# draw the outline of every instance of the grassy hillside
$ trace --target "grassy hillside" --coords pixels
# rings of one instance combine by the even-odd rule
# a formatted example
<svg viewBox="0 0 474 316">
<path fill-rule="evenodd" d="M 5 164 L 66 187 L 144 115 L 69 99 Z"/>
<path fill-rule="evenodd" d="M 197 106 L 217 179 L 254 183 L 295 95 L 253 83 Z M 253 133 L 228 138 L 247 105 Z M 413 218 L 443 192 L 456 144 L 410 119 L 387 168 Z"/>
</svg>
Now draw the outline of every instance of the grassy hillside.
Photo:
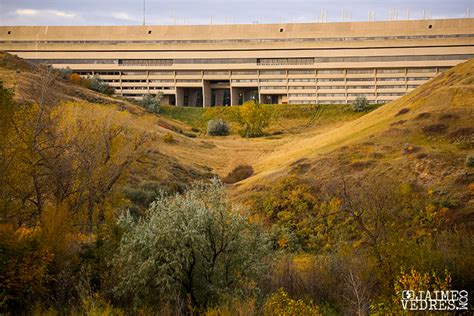
<svg viewBox="0 0 474 316">
<path fill-rule="evenodd" d="M 62 111 L 76 111 L 82 108 L 81 115 L 92 118 L 99 116 L 122 117 L 127 127 L 135 133 L 145 135 L 151 140 L 148 145 L 148 154 L 133 165 L 133 169 L 128 177 L 129 185 L 134 186 L 144 183 L 156 182 L 163 186 L 182 187 L 194 181 L 212 177 L 212 169 L 188 159 L 180 160 L 176 150 L 181 151 L 187 148 L 205 148 L 209 145 L 183 135 L 189 130 L 188 126 L 178 121 L 174 121 L 151 113 L 125 99 L 105 95 L 85 88 L 58 77 L 54 81 L 48 93 L 50 99 L 61 104 Z M 39 83 L 43 74 L 33 65 L 17 57 L 0 52 L 0 79 L 7 88 L 13 89 L 15 99 L 19 102 L 30 102 L 35 96 L 30 92 L 31 88 Z M 172 135 L 173 142 L 165 142 L 163 137 L 167 134 Z"/>
<path fill-rule="evenodd" d="M 316 135 L 307 135 L 284 145 L 276 151 L 257 160 L 255 164 L 258 174 L 242 182 L 236 194 L 242 194 L 258 184 L 273 182 L 278 178 L 293 174 L 307 181 L 318 182 L 329 182 L 342 175 L 362 179 L 371 176 L 393 178 L 447 194 L 449 192 L 467 210 L 473 210 L 472 191 L 471 187 L 474 180 L 473 169 L 466 166 L 466 157 L 473 152 L 474 147 L 474 61 L 469 61 L 450 70 L 420 87 L 411 93 L 374 111 L 340 127 L 328 130 Z"/>
<path fill-rule="evenodd" d="M 97 93 L 80 86 L 50 68 L 37 67 L 8 54 L 0 54 L 0 284 L 0 314 L 45 314 L 234 315 L 379 315 L 404 314 L 400 301 L 403 289 L 437 290 L 456 289 L 473 290 L 474 222 L 474 61 L 466 62 L 443 74 L 404 97 L 366 113 L 354 113 L 348 105 L 269 106 L 274 119 L 261 138 L 241 138 L 236 117 L 239 107 L 202 109 L 164 106 L 161 114 L 152 113 L 126 100 Z M 211 137 L 205 134 L 207 120 L 221 118 L 231 122 L 231 135 Z M 216 175 L 222 178 L 232 172 L 227 185 L 208 180 Z"/>
</svg>

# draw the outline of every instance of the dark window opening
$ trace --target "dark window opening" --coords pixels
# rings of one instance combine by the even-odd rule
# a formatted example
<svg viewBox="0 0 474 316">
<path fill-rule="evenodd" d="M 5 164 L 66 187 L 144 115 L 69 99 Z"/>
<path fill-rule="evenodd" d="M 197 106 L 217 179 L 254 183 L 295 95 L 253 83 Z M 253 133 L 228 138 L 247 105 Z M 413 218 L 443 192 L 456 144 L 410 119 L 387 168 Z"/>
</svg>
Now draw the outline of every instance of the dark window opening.
<svg viewBox="0 0 474 316">
<path fill-rule="evenodd" d="M 151 34 L 153 32 L 150 30 L 149 29 L 148 34 Z"/>
<path fill-rule="evenodd" d="M 283 28 L 280 28 L 280 32 L 283 32 Z"/>
<path fill-rule="evenodd" d="M 11 34 L 11 31 L 6 32 L 9 34 Z"/>
<path fill-rule="evenodd" d="M 429 25 L 430 30 L 432 27 L 432 25 Z"/>
</svg>

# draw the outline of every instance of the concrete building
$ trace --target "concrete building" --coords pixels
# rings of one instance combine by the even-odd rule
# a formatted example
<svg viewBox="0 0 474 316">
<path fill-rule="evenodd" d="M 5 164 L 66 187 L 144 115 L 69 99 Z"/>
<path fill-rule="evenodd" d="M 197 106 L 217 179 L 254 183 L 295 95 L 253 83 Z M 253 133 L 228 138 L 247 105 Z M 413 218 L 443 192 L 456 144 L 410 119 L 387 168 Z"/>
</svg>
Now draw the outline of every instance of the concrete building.
<svg viewBox="0 0 474 316">
<path fill-rule="evenodd" d="M 116 94 L 139 99 L 144 95 L 162 92 L 164 96 L 163 102 L 183 106 L 239 105 L 253 97 L 263 103 L 322 104 L 350 103 L 358 96 L 366 96 L 370 102 L 385 103 L 400 97 L 441 72 L 474 56 L 474 19 L 447 19 L 443 20 L 426 20 L 370 22 L 228 25 L 165 26 L 36 26 L 0 26 L 0 49 L 35 62 L 44 62 L 59 68 L 68 67 L 83 76 L 98 76 L 116 89 Z"/>
</svg>

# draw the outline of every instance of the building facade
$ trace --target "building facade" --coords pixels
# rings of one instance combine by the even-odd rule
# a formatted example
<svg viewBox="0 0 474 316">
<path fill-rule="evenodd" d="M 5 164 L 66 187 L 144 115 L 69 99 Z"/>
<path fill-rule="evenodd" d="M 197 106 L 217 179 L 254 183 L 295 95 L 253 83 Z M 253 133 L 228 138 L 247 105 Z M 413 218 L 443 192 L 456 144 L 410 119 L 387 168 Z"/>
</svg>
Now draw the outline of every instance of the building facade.
<svg viewBox="0 0 474 316">
<path fill-rule="evenodd" d="M 133 98 L 140 98 L 147 94 L 164 93 L 163 103 L 185 106 L 239 105 L 253 97 L 262 103 L 319 104 L 332 104 L 351 103 L 359 96 L 364 96 L 372 103 L 385 103 L 404 95 L 441 72 L 457 64 L 474 57 L 474 19 L 447 19 L 443 20 L 426 20 L 370 22 L 227 25 L 162 26 L 0 26 L 0 49 L 34 62 L 44 62 L 59 68 L 68 67 L 82 76 L 98 76 L 115 89 L 117 95 Z"/>
</svg>

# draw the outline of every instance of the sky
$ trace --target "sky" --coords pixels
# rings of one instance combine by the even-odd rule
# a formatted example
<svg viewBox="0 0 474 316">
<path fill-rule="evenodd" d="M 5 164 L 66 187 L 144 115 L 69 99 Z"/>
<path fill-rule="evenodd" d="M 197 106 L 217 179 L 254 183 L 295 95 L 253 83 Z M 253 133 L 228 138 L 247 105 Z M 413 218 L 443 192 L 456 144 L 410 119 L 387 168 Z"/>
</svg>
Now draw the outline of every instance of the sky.
<svg viewBox="0 0 474 316">
<path fill-rule="evenodd" d="M 431 18 L 453 18 L 474 17 L 474 0 L 351 0 L 241 0 L 237 1 L 233 0 L 201 0 L 197 1 L 185 0 L 145 0 L 145 21 L 146 25 L 201 24 L 278 23 L 303 22 L 318 22 L 325 14 L 327 22 L 352 21 L 367 21 L 370 15 L 378 21 L 390 20 L 397 16 L 399 20 Z M 28 0 L 0 0 L 0 25 L 143 25 L 143 0 Z"/>
</svg>

